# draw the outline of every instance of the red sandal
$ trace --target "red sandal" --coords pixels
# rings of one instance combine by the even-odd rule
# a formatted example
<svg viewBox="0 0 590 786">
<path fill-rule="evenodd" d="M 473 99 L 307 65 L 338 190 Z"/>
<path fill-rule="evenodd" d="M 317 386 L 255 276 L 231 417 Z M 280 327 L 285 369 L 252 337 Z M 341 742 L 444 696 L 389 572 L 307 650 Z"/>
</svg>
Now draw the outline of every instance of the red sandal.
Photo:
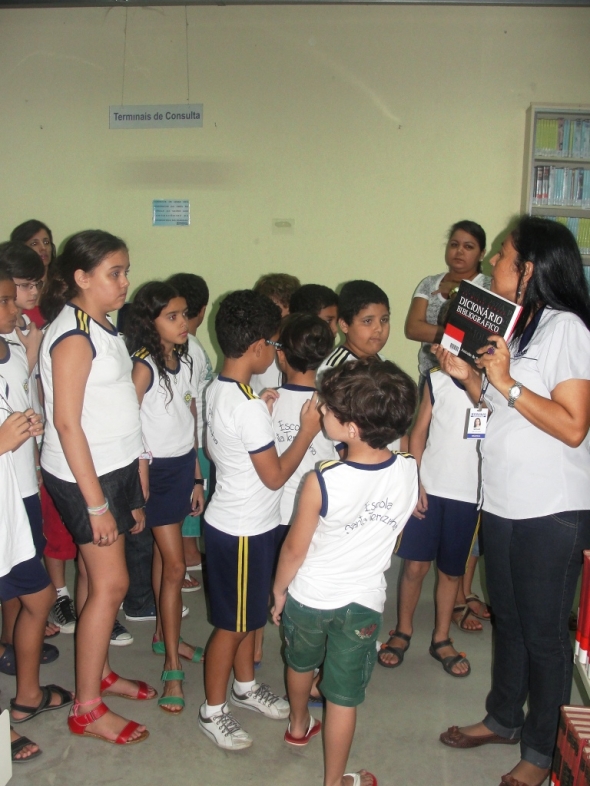
<svg viewBox="0 0 590 786">
<path fill-rule="evenodd" d="M 84 705 L 76 702 L 72 708 L 72 712 L 68 718 L 68 725 L 71 733 L 82 736 L 87 736 L 96 738 L 112 744 L 123 745 L 128 745 L 138 743 L 144 741 L 149 735 L 147 728 L 136 739 L 130 739 L 131 735 L 139 728 L 140 724 L 130 720 L 115 740 L 109 739 L 103 735 L 88 731 L 85 727 L 98 720 L 107 713 L 110 709 L 99 699 L 92 700 L 100 703 L 91 711 L 80 715 L 76 715 L 76 708 Z M 92 704 L 92 701 L 84 704 Z"/>
<path fill-rule="evenodd" d="M 110 691 L 107 689 L 116 682 L 121 677 L 113 671 L 101 680 L 100 688 L 101 694 L 105 696 L 113 696 L 120 697 L 125 699 L 141 701 L 155 699 L 158 695 L 156 690 L 143 681 L 135 681 L 138 687 L 138 692 L 136 696 Z M 150 690 L 153 690 L 153 695 L 150 695 Z"/>
</svg>

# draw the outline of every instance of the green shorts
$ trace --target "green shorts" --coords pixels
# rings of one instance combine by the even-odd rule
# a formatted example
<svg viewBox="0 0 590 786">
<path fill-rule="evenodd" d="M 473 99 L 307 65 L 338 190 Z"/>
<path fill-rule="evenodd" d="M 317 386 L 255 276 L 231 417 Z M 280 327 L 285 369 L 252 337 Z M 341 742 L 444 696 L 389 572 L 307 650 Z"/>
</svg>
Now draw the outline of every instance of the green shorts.
<svg viewBox="0 0 590 786">
<path fill-rule="evenodd" d="M 193 517 L 189 515 L 184 520 L 182 527 L 182 537 L 199 537 L 202 533 L 202 516 Z M 203 479 L 204 477 L 209 485 L 210 475 L 210 462 L 202 448 L 198 448 L 198 457 Z M 210 491 L 205 491 L 205 500 L 207 500 Z"/>
<path fill-rule="evenodd" d="M 300 674 L 323 666 L 320 688 L 326 699 L 339 706 L 355 707 L 364 701 L 366 688 L 369 682 L 377 657 L 376 643 L 382 622 L 382 614 L 356 603 L 337 609 L 314 609 L 301 604 L 288 595 L 282 618 L 285 637 L 285 658 L 289 667 Z"/>
</svg>

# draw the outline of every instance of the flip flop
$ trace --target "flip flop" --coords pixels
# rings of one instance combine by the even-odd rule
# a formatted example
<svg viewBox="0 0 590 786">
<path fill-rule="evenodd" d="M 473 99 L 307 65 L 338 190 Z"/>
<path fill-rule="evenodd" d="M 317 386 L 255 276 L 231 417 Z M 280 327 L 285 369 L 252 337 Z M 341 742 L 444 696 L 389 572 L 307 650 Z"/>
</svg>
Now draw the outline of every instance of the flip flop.
<svg viewBox="0 0 590 786">
<path fill-rule="evenodd" d="M 20 736 L 17 740 L 11 742 L 11 758 L 13 764 L 24 763 L 36 758 L 42 754 L 42 750 L 40 748 L 36 751 L 24 758 L 16 758 L 16 755 L 28 745 L 37 745 L 35 743 L 25 736 Z"/>
<path fill-rule="evenodd" d="M 17 704 L 14 698 L 10 700 L 10 705 L 11 711 L 15 710 L 19 712 L 28 713 L 25 718 L 17 719 L 11 716 L 11 722 L 15 724 L 22 723 L 30 720 L 43 712 L 57 710 L 70 705 L 74 700 L 72 693 L 54 684 L 45 686 L 41 686 L 42 698 L 39 704 L 35 707 Z M 61 699 L 61 703 L 56 705 L 51 705 L 52 693 L 57 693 Z"/>
<path fill-rule="evenodd" d="M 307 732 L 304 736 L 299 738 L 295 737 L 291 734 L 291 726 L 289 722 L 287 730 L 284 735 L 284 741 L 290 745 L 298 747 L 306 746 L 313 737 L 320 733 L 322 725 L 321 721 L 314 719 L 310 714 L 310 719 Z"/>
<path fill-rule="evenodd" d="M 365 770 L 354 773 L 345 773 L 344 777 L 348 776 L 353 778 L 352 786 L 361 786 L 361 779 L 363 774 L 369 775 L 372 779 L 371 786 L 379 786 L 376 777 L 371 773 Z"/>
<path fill-rule="evenodd" d="M 479 628 L 469 628 L 464 625 L 465 622 L 469 616 L 477 617 L 470 608 L 468 605 L 459 605 L 454 607 L 452 615 L 452 622 L 461 630 L 468 633 L 481 633 L 483 629 L 483 625 Z"/>
<path fill-rule="evenodd" d="M 201 590 L 201 583 L 196 579 L 190 576 L 190 574 L 186 570 L 181 592 L 186 593 Z M 184 586 L 187 582 L 189 586 Z"/>
</svg>

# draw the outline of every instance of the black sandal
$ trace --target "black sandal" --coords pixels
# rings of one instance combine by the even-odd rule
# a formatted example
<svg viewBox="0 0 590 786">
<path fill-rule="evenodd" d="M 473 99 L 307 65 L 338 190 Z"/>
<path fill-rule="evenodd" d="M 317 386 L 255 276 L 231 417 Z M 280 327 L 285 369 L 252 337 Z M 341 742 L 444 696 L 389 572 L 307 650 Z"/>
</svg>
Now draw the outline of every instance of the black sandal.
<svg viewBox="0 0 590 786">
<path fill-rule="evenodd" d="M 411 636 L 397 630 L 390 630 L 388 642 L 395 637 L 400 638 L 408 643 L 405 648 L 391 646 L 387 643 L 382 644 L 377 659 L 380 665 L 386 668 L 395 668 L 399 666 L 403 663 L 404 657 L 410 646 Z M 382 652 L 390 652 L 395 655 L 399 660 L 395 663 L 389 663 L 382 661 L 380 656 Z"/>
<path fill-rule="evenodd" d="M 11 711 L 15 711 L 27 713 L 26 717 L 20 719 L 14 718 L 11 714 L 11 719 L 12 723 L 16 724 L 25 722 L 44 712 L 49 711 L 57 710 L 67 706 L 73 703 L 74 699 L 73 695 L 68 691 L 56 685 L 51 684 L 46 686 L 41 686 L 42 698 L 38 706 L 34 707 L 17 704 L 14 698 L 10 700 L 10 705 Z M 56 693 L 61 699 L 61 703 L 56 705 L 51 705 L 52 693 Z"/>
<path fill-rule="evenodd" d="M 42 750 L 40 748 L 29 755 L 25 757 L 17 758 L 17 754 L 21 752 L 27 745 L 37 745 L 35 743 L 25 736 L 20 736 L 18 739 L 11 742 L 11 758 L 13 764 L 20 763 L 24 763 L 36 758 L 42 754 Z"/>
<path fill-rule="evenodd" d="M 445 671 L 453 677 L 462 678 L 468 676 L 472 670 L 464 652 L 453 656 L 442 657 L 438 654 L 437 650 L 447 646 L 452 646 L 452 639 L 448 638 L 448 639 L 438 642 L 431 641 L 429 653 L 433 658 L 441 663 Z M 463 673 L 453 672 L 452 667 L 457 664 L 463 662 L 467 663 L 468 667 L 467 671 Z"/>
</svg>

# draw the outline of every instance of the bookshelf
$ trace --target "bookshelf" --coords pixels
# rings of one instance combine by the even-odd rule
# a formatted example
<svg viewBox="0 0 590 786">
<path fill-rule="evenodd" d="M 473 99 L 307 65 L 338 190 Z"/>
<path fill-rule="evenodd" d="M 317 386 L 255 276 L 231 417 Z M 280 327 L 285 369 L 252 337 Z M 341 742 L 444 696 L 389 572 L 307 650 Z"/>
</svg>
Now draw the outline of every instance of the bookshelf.
<svg viewBox="0 0 590 786">
<path fill-rule="evenodd" d="M 587 279 L 590 286 L 590 105 L 531 104 L 527 112 L 524 171 L 521 210 L 527 213 L 557 220 L 567 225 L 578 241 Z"/>
</svg>

